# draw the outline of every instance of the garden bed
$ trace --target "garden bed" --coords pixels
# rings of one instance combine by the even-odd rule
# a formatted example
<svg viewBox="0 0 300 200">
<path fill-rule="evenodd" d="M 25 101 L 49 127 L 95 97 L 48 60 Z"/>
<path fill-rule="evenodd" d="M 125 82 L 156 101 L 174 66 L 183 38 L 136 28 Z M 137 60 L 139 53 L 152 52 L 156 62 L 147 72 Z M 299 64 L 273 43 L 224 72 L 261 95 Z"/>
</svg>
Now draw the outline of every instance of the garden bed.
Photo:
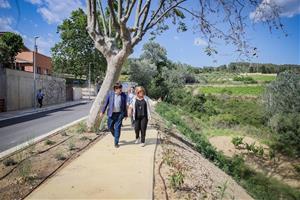
<svg viewBox="0 0 300 200">
<path fill-rule="evenodd" d="M 16 152 L 0 160 L 0 188 L 1 200 L 22 199 L 29 195 L 32 191 L 40 185 L 47 179 L 53 175 L 56 171 L 64 167 L 69 162 L 77 157 L 85 150 L 105 135 L 104 133 L 87 133 L 84 122 L 81 123 L 60 131 L 36 143 L 31 144 L 27 147 Z"/>
</svg>

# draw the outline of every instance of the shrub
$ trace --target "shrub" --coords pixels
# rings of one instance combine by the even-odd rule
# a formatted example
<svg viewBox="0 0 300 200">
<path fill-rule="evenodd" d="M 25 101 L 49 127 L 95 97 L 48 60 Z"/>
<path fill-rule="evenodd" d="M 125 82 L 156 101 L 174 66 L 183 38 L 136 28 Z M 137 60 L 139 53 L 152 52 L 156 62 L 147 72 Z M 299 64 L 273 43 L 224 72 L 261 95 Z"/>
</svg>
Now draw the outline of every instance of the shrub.
<svg viewBox="0 0 300 200">
<path fill-rule="evenodd" d="M 300 113 L 278 113 L 273 116 L 269 121 L 269 125 L 273 131 L 276 135 L 276 141 L 275 148 L 280 151 L 289 155 L 296 155 L 300 156 Z"/>
<path fill-rule="evenodd" d="M 236 136 L 237 137 L 233 137 L 231 141 L 235 147 L 236 148 L 237 148 L 244 143 L 243 142 L 244 137 L 240 137 Z"/>
</svg>

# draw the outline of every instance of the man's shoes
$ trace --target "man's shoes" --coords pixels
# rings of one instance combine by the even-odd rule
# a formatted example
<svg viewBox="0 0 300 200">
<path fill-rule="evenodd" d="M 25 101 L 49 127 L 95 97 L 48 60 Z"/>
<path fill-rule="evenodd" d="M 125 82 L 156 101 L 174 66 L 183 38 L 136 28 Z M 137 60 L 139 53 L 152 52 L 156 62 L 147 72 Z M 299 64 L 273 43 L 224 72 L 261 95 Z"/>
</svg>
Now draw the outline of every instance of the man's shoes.
<svg viewBox="0 0 300 200">
<path fill-rule="evenodd" d="M 115 144 L 115 148 L 119 148 L 119 144 Z"/>
<path fill-rule="evenodd" d="M 140 141 L 139 137 L 137 140 L 136 138 L 135 144 L 138 144 Z"/>
<path fill-rule="evenodd" d="M 145 143 L 141 143 L 141 147 L 145 147 Z"/>
</svg>

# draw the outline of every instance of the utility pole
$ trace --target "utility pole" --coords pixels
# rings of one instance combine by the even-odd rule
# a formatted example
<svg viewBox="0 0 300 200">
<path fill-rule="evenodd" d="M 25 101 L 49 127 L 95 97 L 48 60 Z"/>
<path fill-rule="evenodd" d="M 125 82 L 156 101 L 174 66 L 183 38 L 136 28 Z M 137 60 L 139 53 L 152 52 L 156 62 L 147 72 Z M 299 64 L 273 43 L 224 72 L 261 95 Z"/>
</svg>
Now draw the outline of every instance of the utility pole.
<svg viewBox="0 0 300 200">
<path fill-rule="evenodd" d="M 89 101 L 90 99 L 91 93 L 90 95 L 91 89 L 91 68 L 90 70 L 91 66 L 91 63 L 89 63 L 89 78 L 88 82 L 89 86 L 88 85 L 89 89 Z"/>
<path fill-rule="evenodd" d="M 37 47 L 36 40 L 40 37 L 36 36 L 34 38 L 34 46 L 33 61 L 33 69 L 34 85 L 33 89 L 34 91 L 34 109 L 36 109 L 36 59 Z"/>
</svg>

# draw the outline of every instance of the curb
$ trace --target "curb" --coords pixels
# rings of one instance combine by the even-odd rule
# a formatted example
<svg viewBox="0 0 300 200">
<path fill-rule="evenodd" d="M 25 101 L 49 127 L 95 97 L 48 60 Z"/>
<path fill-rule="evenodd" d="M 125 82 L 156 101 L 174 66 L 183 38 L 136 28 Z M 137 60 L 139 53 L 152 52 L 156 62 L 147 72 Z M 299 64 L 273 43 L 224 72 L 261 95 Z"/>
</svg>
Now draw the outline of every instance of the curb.
<svg viewBox="0 0 300 200">
<path fill-rule="evenodd" d="M 25 113 L 10 117 L 2 118 L 1 117 L 0 122 L 3 121 L 11 119 L 18 118 L 31 115 L 34 114 L 40 113 L 52 110 L 54 110 L 62 108 L 76 105 L 84 103 L 88 103 L 90 101 L 86 100 L 82 100 L 82 101 L 71 102 L 63 105 L 59 105 L 55 107 L 54 105 L 52 106 L 47 107 L 43 108 L 30 111 L 29 111 Z"/>
<path fill-rule="evenodd" d="M 43 135 L 37 137 L 32 140 L 28 141 L 18 145 L 18 146 L 13 147 L 0 153 L 0 159 L 1 159 L 19 150 L 21 150 L 35 143 L 39 142 L 45 138 L 55 133 L 63 130 L 69 127 L 74 125 L 75 124 L 87 119 L 88 115 L 77 120 L 65 125 L 55 129 Z"/>
</svg>

